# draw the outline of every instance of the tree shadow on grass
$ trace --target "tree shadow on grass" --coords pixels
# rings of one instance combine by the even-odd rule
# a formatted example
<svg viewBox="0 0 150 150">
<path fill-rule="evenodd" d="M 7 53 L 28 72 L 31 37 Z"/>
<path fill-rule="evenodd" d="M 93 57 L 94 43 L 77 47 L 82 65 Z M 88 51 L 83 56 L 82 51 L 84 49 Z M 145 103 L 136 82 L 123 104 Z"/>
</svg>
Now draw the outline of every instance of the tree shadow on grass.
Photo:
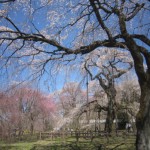
<svg viewBox="0 0 150 150">
<path fill-rule="evenodd" d="M 16 146 L 0 146 L 0 150 L 21 150 L 20 147 Z"/>
<path fill-rule="evenodd" d="M 103 145 L 99 144 L 100 145 L 94 145 L 87 143 L 83 142 L 85 143 L 82 142 L 82 143 L 71 142 L 73 143 L 59 144 L 58 145 L 56 144 L 43 146 L 39 145 L 35 145 L 31 150 L 104 150 L 104 149 Z"/>
</svg>

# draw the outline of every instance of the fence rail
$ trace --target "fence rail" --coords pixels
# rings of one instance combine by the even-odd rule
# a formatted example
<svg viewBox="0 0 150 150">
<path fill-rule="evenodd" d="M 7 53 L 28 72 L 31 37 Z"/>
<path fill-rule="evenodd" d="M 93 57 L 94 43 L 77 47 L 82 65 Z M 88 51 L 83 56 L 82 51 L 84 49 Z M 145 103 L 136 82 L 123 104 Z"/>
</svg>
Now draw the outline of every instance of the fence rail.
<svg viewBox="0 0 150 150">
<path fill-rule="evenodd" d="M 41 139 L 50 138 L 51 140 L 55 140 L 54 139 L 59 137 L 63 139 L 66 137 L 72 137 L 76 138 L 77 142 L 80 138 L 90 139 L 92 141 L 94 138 L 99 137 L 104 137 L 108 139 L 108 138 L 110 134 L 108 132 L 102 131 L 63 131 L 59 132 L 40 132 L 40 134 L 39 138 Z M 135 133 L 133 132 L 129 132 L 131 133 L 124 131 L 126 130 L 117 130 L 116 135 L 116 136 L 127 135 L 125 136 L 130 135 L 136 136 L 135 135 Z"/>
<path fill-rule="evenodd" d="M 80 138 L 90 139 L 93 140 L 93 138 L 103 136 L 107 137 L 108 135 L 108 133 L 103 131 L 85 131 L 87 132 L 83 131 L 73 131 L 67 132 L 64 131 L 60 132 L 40 132 L 40 139 L 49 138 L 52 140 L 56 138 L 61 137 L 63 139 L 66 137 L 72 137 L 76 138 L 77 142 L 79 139 Z"/>
</svg>

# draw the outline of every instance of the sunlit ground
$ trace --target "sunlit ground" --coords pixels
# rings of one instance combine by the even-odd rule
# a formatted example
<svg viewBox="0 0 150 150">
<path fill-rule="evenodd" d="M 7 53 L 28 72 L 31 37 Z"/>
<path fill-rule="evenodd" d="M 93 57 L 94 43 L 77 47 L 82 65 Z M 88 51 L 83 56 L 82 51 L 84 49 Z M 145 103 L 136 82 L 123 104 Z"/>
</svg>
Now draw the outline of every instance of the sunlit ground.
<svg viewBox="0 0 150 150">
<path fill-rule="evenodd" d="M 135 148 L 134 144 L 135 142 L 135 137 L 133 136 L 126 135 L 121 137 L 113 136 L 108 138 L 104 137 L 96 138 L 91 142 L 91 140 L 90 139 L 86 139 L 80 138 L 78 143 L 75 138 L 70 138 L 62 139 L 58 138 L 52 141 L 53 140 L 47 139 L 43 140 L 31 141 L 25 142 L 27 141 L 13 142 L 1 142 L 0 145 L 0 150 L 134 150 Z"/>
</svg>

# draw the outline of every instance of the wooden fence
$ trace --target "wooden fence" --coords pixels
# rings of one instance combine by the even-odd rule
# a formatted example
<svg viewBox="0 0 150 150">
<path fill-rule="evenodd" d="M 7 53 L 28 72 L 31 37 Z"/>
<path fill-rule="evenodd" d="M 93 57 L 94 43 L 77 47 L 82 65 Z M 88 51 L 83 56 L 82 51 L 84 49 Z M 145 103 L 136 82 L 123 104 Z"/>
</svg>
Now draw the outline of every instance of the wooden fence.
<svg viewBox="0 0 150 150">
<path fill-rule="evenodd" d="M 76 141 L 79 141 L 80 138 L 90 139 L 91 141 L 95 138 L 98 137 L 103 137 L 107 138 L 108 141 L 109 139 L 110 134 L 108 132 L 102 131 L 61 131 L 59 132 L 40 132 L 39 138 L 41 139 L 50 138 L 52 140 L 53 140 L 59 137 L 62 139 L 65 139 L 67 137 L 71 137 L 76 138 Z M 133 132 L 129 132 L 131 133 L 126 132 L 126 130 L 116 130 L 118 131 L 114 134 L 117 136 L 129 136 L 127 135 L 133 136 L 131 135 L 135 136 L 135 133 Z"/>
<path fill-rule="evenodd" d="M 80 138 L 91 139 L 92 142 L 93 138 L 103 136 L 108 137 L 108 133 L 103 131 L 100 132 L 96 131 L 97 132 L 93 131 L 72 131 L 68 132 L 67 130 L 67 132 L 63 131 L 59 132 L 40 132 L 40 139 L 50 138 L 51 140 L 55 140 L 54 139 L 59 137 L 63 139 L 66 137 L 72 137 L 76 138 L 77 142 L 79 139 Z"/>
</svg>

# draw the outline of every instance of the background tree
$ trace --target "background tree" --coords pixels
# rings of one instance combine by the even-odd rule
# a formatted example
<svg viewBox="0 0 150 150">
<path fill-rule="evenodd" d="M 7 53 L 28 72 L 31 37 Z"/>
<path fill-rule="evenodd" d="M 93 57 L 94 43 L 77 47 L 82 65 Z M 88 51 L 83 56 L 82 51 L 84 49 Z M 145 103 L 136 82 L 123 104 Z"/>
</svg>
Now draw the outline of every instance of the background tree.
<svg viewBox="0 0 150 150">
<path fill-rule="evenodd" d="M 49 125 L 50 125 L 53 119 L 52 115 L 54 114 L 55 110 L 55 105 L 50 96 L 46 96 L 40 92 L 29 88 L 21 87 L 20 88 L 20 89 L 10 91 L 9 93 L 5 94 L 1 94 L 0 99 L 0 125 L 2 132 L 2 136 L 4 137 L 5 136 L 9 138 L 13 135 L 14 136 L 18 135 L 19 137 L 22 136 L 23 132 L 25 131 L 29 131 L 32 135 L 35 130 L 48 130 L 49 128 L 47 124 L 45 122 L 49 123 Z"/>
<path fill-rule="evenodd" d="M 70 128 L 75 128 L 73 129 L 79 128 L 79 124 L 77 118 L 76 120 L 76 116 L 80 110 L 81 106 L 86 103 L 86 96 L 85 91 L 81 89 L 81 87 L 80 83 L 72 82 L 68 82 L 70 83 L 66 83 L 61 91 L 58 91 L 57 96 L 58 104 L 58 109 L 61 115 L 61 119 L 58 120 L 62 120 L 62 123 L 61 123 L 58 121 L 59 124 L 63 124 L 63 126 L 69 124 Z"/>
<path fill-rule="evenodd" d="M 49 118 L 53 112 L 55 108 L 55 106 L 52 100 L 52 97 L 49 96 L 49 97 L 44 96 L 42 93 L 36 90 L 32 90 L 28 88 L 23 88 L 21 91 L 22 95 L 20 95 L 22 99 L 22 103 L 21 103 L 23 108 L 24 114 L 26 117 L 28 124 L 30 124 L 30 133 L 33 134 L 35 126 L 35 124 L 41 123 L 40 122 L 40 120 L 43 121 L 43 129 L 48 129 L 47 124 L 49 120 L 50 122 Z"/>
<path fill-rule="evenodd" d="M 65 85 L 64 86 L 60 94 L 60 102 L 62 106 L 62 107 L 64 110 L 64 116 L 68 114 L 67 113 L 79 105 L 83 103 L 85 98 L 83 97 L 82 92 L 80 85 L 81 84 L 75 83 L 71 82 L 73 83 L 68 83 Z"/>
<path fill-rule="evenodd" d="M 104 49 L 100 51 L 97 51 L 99 50 L 89 53 L 91 54 L 87 56 L 87 58 L 83 64 L 84 68 L 86 71 L 90 76 L 92 80 L 98 80 L 99 83 L 101 87 L 102 87 L 106 94 L 108 99 L 108 105 L 106 122 L 105 127 L 105 132 L 106 130 L 109 134 L 112 130 L 113 120 L 115 119 L 116 109 L 116 96 L 117 92 L 115 86 L 115 80 L 121 76 L 126 73 L 132 68 L 132 64 L 131 60 L 127 59 L 128 55 L 123 52 L 111 49 L 113 50 L 109 51 L 108 49 Z M 122 66 L 123 64 L 123 68 Z"/>
</svg>

